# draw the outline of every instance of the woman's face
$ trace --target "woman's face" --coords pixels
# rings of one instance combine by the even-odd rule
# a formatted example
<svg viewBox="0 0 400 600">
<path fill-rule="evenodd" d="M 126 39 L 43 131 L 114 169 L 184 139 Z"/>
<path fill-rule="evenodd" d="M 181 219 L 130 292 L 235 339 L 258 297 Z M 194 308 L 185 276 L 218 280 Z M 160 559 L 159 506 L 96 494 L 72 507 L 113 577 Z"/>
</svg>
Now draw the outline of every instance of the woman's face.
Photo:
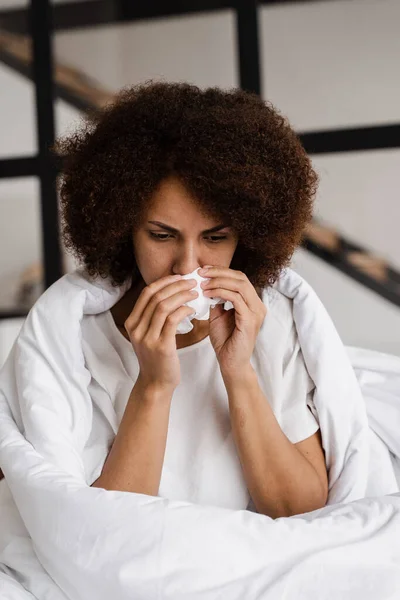
<svg viewBox="0 0 400 600">
<path fill-rule="evenodd" d="M 178 274 L 185 275 L 206 264 L 229 267 L 239 239 L 234 231 L 223 223 L 203 215 L 192 197 L 178 179 L 170 177 L 162 182 L 153 197 L 142 222 L 134 229 L 132 238 L 135 257 L 139 271 L 146 286 L 162 277 Z M 217 231 L 211 232 L 205 230 L 219 227 Z M 168 230 L 166 226 L 173 228 L 177 231 Z M 155 221 L 165 224 L 156 224 Z"/>
</svg>

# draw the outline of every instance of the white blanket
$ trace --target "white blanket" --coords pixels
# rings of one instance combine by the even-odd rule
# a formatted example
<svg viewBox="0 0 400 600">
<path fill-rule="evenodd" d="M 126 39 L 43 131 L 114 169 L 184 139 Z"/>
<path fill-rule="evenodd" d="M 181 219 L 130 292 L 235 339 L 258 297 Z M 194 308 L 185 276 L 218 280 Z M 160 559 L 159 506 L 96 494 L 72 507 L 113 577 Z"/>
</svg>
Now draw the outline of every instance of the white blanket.
<svg viewBox="0 0 400 600">
<path fill-rule="evenodd" d="M 0 374 L 0 465 L 7 479 L 0 484 L 0 597 L 9 600 L 45 599 L 58 600 L 134 600 L 301 599 L 381 600 L 397 598 L 400 587 L 400 358 L 355 348 L 345 349 L 327 313 L 310 286 L 290 269 L 285 272 L 275 286 L 294 301 L 294 317 L 306 365 L 316 386 L 314 400 L 329 472 L 329 505 L 312 513 L 274 520 L 256 513 L 187 503 L 139 494 L 91 488 L 85 478 L 82 452 L 91 430 L 93 405 L 87 390 L 91 374 L 85 369 L 80 339 L 81 315 L 108 310 L 127 289 L 110 287 L 104 279 L 90 284 L 80 271 L 64 276 L 43 294 L 31 311 Z M 261 360 L 269 359 L 260 343 L 254 348 Z M 113 411 L 112 405 L 101 409 Z"/>
</svg>

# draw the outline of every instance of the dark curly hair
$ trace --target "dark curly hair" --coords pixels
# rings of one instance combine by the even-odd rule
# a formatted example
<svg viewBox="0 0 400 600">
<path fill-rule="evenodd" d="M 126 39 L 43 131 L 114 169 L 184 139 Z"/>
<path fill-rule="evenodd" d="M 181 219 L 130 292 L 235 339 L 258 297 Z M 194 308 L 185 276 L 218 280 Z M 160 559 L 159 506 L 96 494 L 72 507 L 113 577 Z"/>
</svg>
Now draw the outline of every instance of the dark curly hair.
<svg viewBox="0 0 400 600">
<path fill-rule="evenodd" d="M 53 148 L 61 159 L 60 189 L 62 236 L 65 246 L 85 267 L 89 276 L 109 278 L 114 286 L 122 285 L 129 277 L 139 274 L 133 252 L 132 231 L 134 224 L 139 222 L 150 198 L 163 179 L 172 175 L 178 178 L 198 202 L 201 211 L 232 226 L 238 235 L 238 244 L 230 266 L 245 273 L 256 289 L 273 284 L 290 260 L 311 217 L 318 179 L 310 160 L 296 135 L 285 118 L 268 102 L 263 101 L 258 95 L 238 89 L 226 90 L 215 87 L 202 90 L 197 86 L 186 83 L 149 82 L 123 89 L 112 103 L 91 116 L 78 131 L 59 140 Z"/>
</svg>

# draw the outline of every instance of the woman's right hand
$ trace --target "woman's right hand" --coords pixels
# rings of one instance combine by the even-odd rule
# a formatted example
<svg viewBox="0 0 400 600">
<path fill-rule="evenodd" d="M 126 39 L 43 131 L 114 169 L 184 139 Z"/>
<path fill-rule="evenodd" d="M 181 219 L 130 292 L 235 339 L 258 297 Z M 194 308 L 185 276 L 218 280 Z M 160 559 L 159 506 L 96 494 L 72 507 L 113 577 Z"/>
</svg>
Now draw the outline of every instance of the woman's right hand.
<svg viewBox="0 0 400 600">
<path fill-rule="evenodd" d="M 180 364 L 176 346 L 176 330 L 179 322 L 196 310 L 183 304 L 197 297 L 197 291 L 193 294 L 190 290 L 196 286 L 196 280 L 178 279 L 174 276 L 168 276 L 153 282 L 142 290 L 131 312 L 124 325 L 136 354 L 140 367 L 139 379 L 146 385 L 154 385 L 169 389 L 175 389 L 180 381 Z"/>
</svg>

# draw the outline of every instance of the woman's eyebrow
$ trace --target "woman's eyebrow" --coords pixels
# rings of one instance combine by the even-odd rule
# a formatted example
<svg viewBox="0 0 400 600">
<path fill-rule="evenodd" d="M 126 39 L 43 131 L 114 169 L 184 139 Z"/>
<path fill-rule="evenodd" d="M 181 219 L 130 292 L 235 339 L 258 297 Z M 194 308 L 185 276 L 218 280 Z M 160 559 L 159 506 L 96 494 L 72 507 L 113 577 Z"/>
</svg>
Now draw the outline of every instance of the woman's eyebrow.
<svg viewBox="0 0 400 600">
<path fill-rule="evenodd" d="M 151 223 L 159 226 L 173 233 L 179 233 L 179 230 L 176 229 L 161 222 L 155 221 L 148 221 L 148 223 Z M 227 225 L 222 224 L 217 226 L 210 229 L 205 230 L 202 232 L 203 234 L 216 232 L 225 227 L 230 227 Z"/>
</svg>

